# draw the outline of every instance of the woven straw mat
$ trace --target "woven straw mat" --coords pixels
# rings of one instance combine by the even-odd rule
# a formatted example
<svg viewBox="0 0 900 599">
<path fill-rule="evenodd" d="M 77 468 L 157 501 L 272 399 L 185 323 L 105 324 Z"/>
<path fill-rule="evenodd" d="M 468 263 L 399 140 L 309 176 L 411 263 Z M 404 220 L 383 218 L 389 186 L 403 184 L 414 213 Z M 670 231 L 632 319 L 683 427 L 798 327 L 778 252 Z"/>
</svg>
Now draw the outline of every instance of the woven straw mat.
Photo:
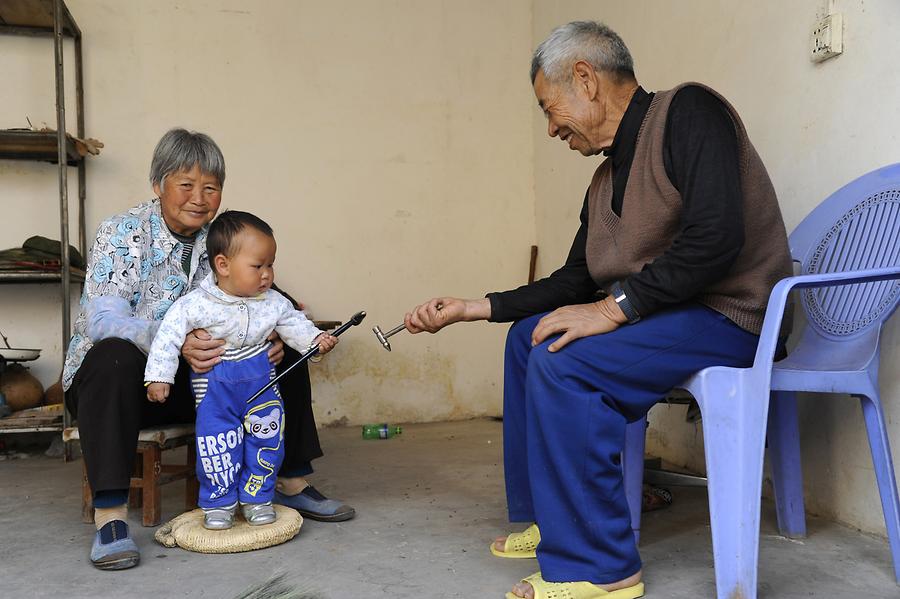
<svg viewBox="0 0 900 599">
<path fill-rule="evenodd" d="M 203 510 L 197 509 L 180 515 L 160 527 L 154 535 L 156 541 L 167 547 L 178 546 L 186 550 L 203 553 L 235 553 L 256 550 L 284 543 L 298 534 L 303 522 L 302 516 L 295 510 L 279 505 L 274 505 L 278 517 L 274 523 L 262 526 L 250 526 L 242 517 L 239 510 L 235 517 L 234 527 L 228 530 L 208 530 L 203 527 Z"/>
</svg>

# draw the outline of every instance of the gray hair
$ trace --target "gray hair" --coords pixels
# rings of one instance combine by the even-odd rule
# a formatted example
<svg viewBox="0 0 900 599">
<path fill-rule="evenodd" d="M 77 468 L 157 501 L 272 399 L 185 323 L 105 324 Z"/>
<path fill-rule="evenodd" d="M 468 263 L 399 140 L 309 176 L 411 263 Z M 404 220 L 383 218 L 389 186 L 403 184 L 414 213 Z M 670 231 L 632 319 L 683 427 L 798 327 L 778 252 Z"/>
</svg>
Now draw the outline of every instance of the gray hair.
<svg viewBox="0 0 900 599">
<path fill-rule="evenodd" d="M 587 61 L 596 71 L 613 73 L 623 79 L 634 79 L 633 60 L 627 47 L 619 35 L 603 23 L 591 21 L 574 21 L 556 28 L 535 50 L 532 61 L 530 75 L 533 84 L 538 71 L 542 70 L 548 81 L 557 83 L 569 76 L 571 67 L 579 60 Z"/>
<path fill-rule="evenodd" d="M 195 165 L 199 165 L 201 172 L 215 176 L 220 186 L 224 185 L 225 175 L 225 163 L 223 155 L 219 147 L 208 135 L 197 132 L 190 132 L 182 128 L 173 128 L 164 134 L 156 146 L 153 154 L 150 171 L 150 179 L 151 185 L 158 185 L 162 189 L 166 177 L 176 172 L 192 169 Z"/>
</svg>

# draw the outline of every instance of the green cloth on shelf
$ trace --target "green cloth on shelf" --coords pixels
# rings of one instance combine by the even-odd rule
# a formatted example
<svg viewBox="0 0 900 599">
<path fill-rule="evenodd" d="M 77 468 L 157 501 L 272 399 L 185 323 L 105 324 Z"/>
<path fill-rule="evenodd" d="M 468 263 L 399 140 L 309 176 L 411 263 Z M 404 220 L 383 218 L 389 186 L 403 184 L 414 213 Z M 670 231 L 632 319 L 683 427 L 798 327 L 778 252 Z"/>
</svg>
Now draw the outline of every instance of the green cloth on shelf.
<svg viewBox="0 0 900 599">
<path fill-rule="evenodd" d="M 0 251 L 0 270 L 43 270 L 58 271 L 61 267 L 61 242 L 40 236 L 32 236 L 23 243 L 22 247 L 9 249 Z M 79 251 L 70 245 L 69 250 L 70 266 L 83 270 L 85 266 L 85 261 Z"/>
</svg>

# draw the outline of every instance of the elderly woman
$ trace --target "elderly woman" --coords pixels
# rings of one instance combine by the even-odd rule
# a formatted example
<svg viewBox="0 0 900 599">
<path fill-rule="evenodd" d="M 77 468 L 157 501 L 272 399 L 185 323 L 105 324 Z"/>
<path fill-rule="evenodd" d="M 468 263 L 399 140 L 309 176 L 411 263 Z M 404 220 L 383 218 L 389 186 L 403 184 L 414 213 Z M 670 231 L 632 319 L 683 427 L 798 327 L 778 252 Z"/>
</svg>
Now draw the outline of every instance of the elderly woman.
<svg viewBox="0 0 900 599">
<path fill-rule="evenodd" d="M 224 156 L 211 138 L 203 134 L 174 128 L 163 136 L 153 154 L 150 179 L 156 198 L 102 222 L 90 253 L 80 313 L 76 321 L 63 372 L 67 407 L 78 420 L 82 449 L 94 503 L 96 532 L 91 552 L 92 565 L 102 569 L 125 569 L 137 565 L 141 556 L 126 524 L 128 491 L 140 428 L 195 420 L 188 368 L 203 373 L 219 362 L 224 341 L 213 339 L 201 328 L 191 333 L 181 350 L 183 357 L 170 398 L 163 403 L 149 403 L 143 384 L 146 356 L 163 316 L 176 299 L 199 284 L 210 271 L 205 244 L 208 225 L 220 207 L 225 173 Z M 304 477 L 312 473 L 311 460 L 322 456 L 312 412 L 308 372 L 303 365 L 282 378 L 281 390 L 285 404 L 285 458 L 279 476 L 275 501 L 293 507 L 310 518 L 336 522 L 354 517 L 354 510 L 338 501 L 328 499 L 307 484 Z M 274 334 L 269 356 L 272 363 L 280 363 L 287 350 Z"/>
</svg>

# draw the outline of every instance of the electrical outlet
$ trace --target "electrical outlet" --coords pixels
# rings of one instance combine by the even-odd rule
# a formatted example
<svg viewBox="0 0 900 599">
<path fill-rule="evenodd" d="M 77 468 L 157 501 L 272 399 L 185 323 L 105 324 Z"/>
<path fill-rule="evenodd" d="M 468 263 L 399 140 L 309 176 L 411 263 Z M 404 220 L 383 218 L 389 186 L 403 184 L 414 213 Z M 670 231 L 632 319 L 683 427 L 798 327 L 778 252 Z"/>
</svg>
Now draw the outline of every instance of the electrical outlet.
<svg viewBox="0 0 900 599">
<path fill-rule="evenodd" d="M 838 13 L 829 15 L 817 21 L 813 28 L 810 39 L 810 57 L 813 62 L 820 62 L 838 55 L 842 53 L 842 15 Z"/>
</svg>

